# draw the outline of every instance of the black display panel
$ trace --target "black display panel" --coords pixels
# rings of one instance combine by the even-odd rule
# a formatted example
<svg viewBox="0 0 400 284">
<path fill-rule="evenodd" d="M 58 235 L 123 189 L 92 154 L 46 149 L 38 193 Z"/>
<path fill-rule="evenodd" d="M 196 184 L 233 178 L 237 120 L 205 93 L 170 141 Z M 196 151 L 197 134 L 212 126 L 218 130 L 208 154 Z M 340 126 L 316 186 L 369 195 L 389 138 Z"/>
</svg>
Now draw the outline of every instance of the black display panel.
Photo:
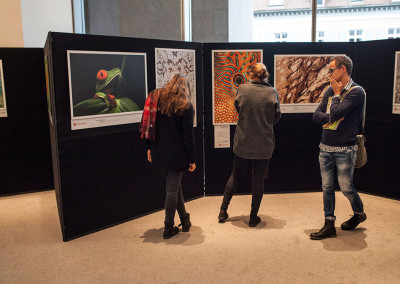
<svg viewBox="0 0 400 284">
<path fill-rule="evenodd" d="M 398 199 L 400 198 L 399 184 L 400 184 L 400 167 L 398 163 L 400 156 L 400 152 L 398 149 L 400 142 L 400 114 L 392 114 L 395 57 L 395 52 L 400 50 L 400 39 L 391 39 L 357 43 L 357 56 L 353 63 L 357 66 L 356 73 L 357 79 L 367 92 L 367 105 L 365 130 L 367 140 L 366 144 L 368 156 L 368 162 L 365 167 L 355 170 L 354 181 L 356 187 L 365 192 Z"/>
<path fill-rule="evenodd" d="M 226 149 L 214 149 L 214 127 L 212 123 L 212 50 L 263 50 L 263 61 L 271 75 L 269 81 L 273 86 L 274 78 L 274 55 L 281 54 L 291 55 L 310 54 L 346 54 L 351 57 L 354 63 L 352 78 L 367 90 L 367 117 L 366 126 L 368 162 L 364 168 L 355 169 L 354 180 L 355 185 L 360 191 L 398 198 L 400 194 L 395 188 L 399 181 L 399 166 L 395 166 L 400 153 L 395 148 L 399 141 L 399 116 L 391 113 L 393 93 L 394 63 L 394 54 L 396 50 L 400 50 L 400 40 L 387 40 L 383 41 L 348 43 L 233 43 L 203 44 L 204 63 L 205 149 L 205 186 L 207 195 L 218 195 L 223 194 L 225 185 L 231 172 L 233 163 L 233 155 L 232 146 L 235 129 L 235 125 L 230 125 L 231 147 Z M 276 148 L 270 163 L 269 179 L 265 183 L 265 192 L 297 192 L 320 191 L 321 181 L 318 158 L 321 133 L 321 127 L 312 121 L 312 113 L 283 113 L 280 121 L 275 127 Z M 251 174 L 249 170 L 235 193 L 251 193 Z"/>
<path fill-rule="evenodd" d="M 146 150 L 138 131 L 139 123 L 133 123 L 75 130 L 71 130 L 71 118 L 67 51 L 88 51 L 126 53 L 145 53 L 147 62 L 147 83 L 149 92 L 155 88 L 155 63 L 154 56 L 154 48 L 194 49 L 196 53 L 196 63 L 197 125 L 195 129 L 196 157 L 197 170 L 193 173 L 186 172 L 183 179 L 183 193 L 186 201 L 204 195 L 203 135 L 202 100 L 202 44 L 194 43 L 115 37 L 54 33 L 49 33 L 45 50 L 48 54 L 52 80 L 52 103 L 54 107 L 55 124 L 52 128 L 53 163 L 55 170 L 55 185 L 59 208 L 63 239 L 69 240 L 163 208 L 165 196 L 165 183 L 159 171 L 151 167 L 146 158 Z"/>
<path fill-rule="evenodd" d="M 7 117 L 0 117 L 1 146 L 0 151 L 1 162 L 0 167 L 1 176 L 0 181 L 0 196 L 37 191 L 49 190 L 54 188 L 52 171 L 47 107 L 43 49 L 39 48 L 0 48 L 0 60 L 2 60 L 2 66 L 4 82 L 4 88 L 6 96 Z"/>
</svg>

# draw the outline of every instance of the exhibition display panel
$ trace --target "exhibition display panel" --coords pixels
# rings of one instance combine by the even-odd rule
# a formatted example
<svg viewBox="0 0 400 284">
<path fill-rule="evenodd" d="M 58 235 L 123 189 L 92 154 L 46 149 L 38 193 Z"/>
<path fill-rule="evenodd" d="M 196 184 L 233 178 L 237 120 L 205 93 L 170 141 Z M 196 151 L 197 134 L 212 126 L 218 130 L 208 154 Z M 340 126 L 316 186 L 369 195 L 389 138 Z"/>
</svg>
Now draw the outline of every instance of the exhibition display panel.
<svg viewBox="0 0 400 284">
<path fill-rule="evenodd" d="M 45 48 L 45 55 L 48 59 L 50 86 L 50 101 L 54 123 L 51 128 L 51 138 L 56 192 L 63 239 L 69 240 L 143 215 L 164 208 L 165 182 L 159 170 L 152 167 L 147 161 L 145 143 L 141 140 L 138 129 L 147 93 L 156 88 L 156 50 L 165 49 L 189 50 L 192 62 L 201 62 L 202 44 L 170 41 L 57 33 L 49 33 Z M 185 173 L 182 181 L 185 199 L 190 200 L 204 195 L 203 134 L 202 126 L 194 128 L 197 157 L 196 162 L 197 168 L 194 173 Z M 196 114 L 202 113 L 202 64 L 191 65 L 192 82 L 195 86 L 196 101 Z M 202 116 L 197 114 L 197 124 L 203 125 Z"/>
<path fill-rule="evenodd" d="M 0 129 L 1 135 L 0 142 L 0 196 L 39 191 L 54 189 L 52 170 L 48 120 L 46 105 L 45 68 L 42 48 L 0 48 Z"/>
<path fill-rule="evenodd" d="M 266 66 L 270 74 L 269 83 L 278 89 L 282 110 L 282 118 L 275 128 L 275 151 L 270 162 L 268 177 L 265 181 L 265 193 L 272 192 L 276 193 L 314 191 L 321 191 L 321 179 L 318 158 L 322 127 L 313 122 L 311 108 L 316 108 L 321 94 L 326 88 L 326 82 L 323 74 L 327 73 L 325 61 L 333 55 L 345 54 L 352 58 L 354 65 L 352 78 L 367 91 L 366 128 L 368 163 L 363 168 L 355 169 L 354 178 L 355 187 L 360 191 L 400 199 L 400 194 L 397 189 L 400 181 L 400 167 L 396 164 L 400 157 L 400 153 L 397 149 L 400 136 L 400 117 L 392 113 L 392 102 L 396 97 L 396 89 L 394 81 L 396 77 L 395 64 L 400 48 L 400 39 L 367 42 L 341 43 L 203 43 L 204 89 L 205 169 L 205 195 L 221 195 L 232 170 L 233 162 L 232 143 L 235 131 L 235 125 L 228 126 L 228 142 L 224 148 L 218 147 L 216 129 L 220 126 L 215 123 L 214 98 L 207 94 L 214 94 L 214 78 L 213 73 L 216 67 L 213 58 L 217 50 L 262 50 L 262 61 Z M 244 179 L 239 185 L 236 193 L 249 194 L 251 189 L 251 172 L 249 168 Z M 232 80 L 226 89 L 238 89 Z M 320 69 L 320 74 L 315 73 L 315 69 Z M 339 188 L 336 180 L 336 188 Z"/>
</svg>

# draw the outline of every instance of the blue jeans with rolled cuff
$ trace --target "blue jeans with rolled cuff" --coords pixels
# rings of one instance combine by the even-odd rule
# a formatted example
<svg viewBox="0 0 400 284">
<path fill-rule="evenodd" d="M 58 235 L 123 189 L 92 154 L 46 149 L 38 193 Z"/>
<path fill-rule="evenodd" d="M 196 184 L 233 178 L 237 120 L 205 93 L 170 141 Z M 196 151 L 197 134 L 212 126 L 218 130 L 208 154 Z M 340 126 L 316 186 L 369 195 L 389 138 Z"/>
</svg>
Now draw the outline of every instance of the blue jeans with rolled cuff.
<svg viewBox="0 0 400 284">
<path fill-rule="evenodd" d="M 319 159 L 322 181 L 323 199 L 324 205 L 325 219 L 333 220 L 337 219 L 334 214 L 335 206 L 334 175 L 335 168 L 336 166 L 339 185 L 342 192 L 350 202 L 353 212 L 356 214 L 362 213 L 364 210 L 362 201 L 353 184 L 353 180 L 354 166 L 356 158 L 356 153 L 353 149 L 348 149 L 344 152 L 327 152 L 320 150 Z"/>
</svg>

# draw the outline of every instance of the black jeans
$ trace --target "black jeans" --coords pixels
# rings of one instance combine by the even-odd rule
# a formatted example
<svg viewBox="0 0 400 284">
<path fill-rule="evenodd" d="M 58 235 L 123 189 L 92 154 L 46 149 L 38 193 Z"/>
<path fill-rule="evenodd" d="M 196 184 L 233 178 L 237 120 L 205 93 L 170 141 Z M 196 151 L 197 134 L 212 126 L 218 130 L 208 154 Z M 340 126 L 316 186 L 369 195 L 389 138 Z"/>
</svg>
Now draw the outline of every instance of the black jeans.
<svg viewBox="0 0 400 284">
<path fill-rule="evenodd" d="M 252 185 L 251 189 L 252 195 L 251 215 L 257 215 L 263 195 L 264 189 L 264 179 L 266 171 L 268 167 L 269 159 L 244 159 L 234 155 L 234 160 L 233 169 L 230 177 L 226 184 L 224 196 L 221 208 L 227 210 L 228 207 L 233 195 L 237 188 L 240 181 L 244 176 L 246 171 L 249 166 L 252 166 Z"/>
<path fill-rule="evenodd" d="M 170 170 L 162 169 L 161 172 L 166 180 L 166 189 L 165 212 L 165 227 L 171 227 L 174 225 L 175 211 L 178 211 L 179 216 L 181 220 L 185 218 L 187 213 L 185 208 L 182 190 L 181 180 L 184 172 Z"/>
</svg>

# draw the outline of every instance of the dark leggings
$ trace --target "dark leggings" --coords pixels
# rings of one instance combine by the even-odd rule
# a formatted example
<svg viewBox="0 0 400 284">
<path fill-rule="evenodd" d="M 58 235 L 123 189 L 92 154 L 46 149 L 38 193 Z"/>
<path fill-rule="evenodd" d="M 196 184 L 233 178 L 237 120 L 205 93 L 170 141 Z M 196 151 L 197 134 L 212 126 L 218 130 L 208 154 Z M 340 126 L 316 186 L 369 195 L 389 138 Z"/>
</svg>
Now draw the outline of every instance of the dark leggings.
<svg viewBox="0 0 400 284">
<path fill-rule="evenodd" d="M 265 173 L 268 167 L 269 159 L 244 159 L 234 155 L 234 160 L 233 169 L 231 175 L 226 184 L 224 196 L 221 208 L 227 210 L 228 207 L 233 195 L 237 188 L 240 181 L 244 176 L 248 167 L 252 165 L 252 186 L 251 190 L 252 194 L 251 215 L 257 215 L 263 195 L 264 189 L 264 183 Z"/>
<path fill-rule="evenodd" d="M 162 169 L 161 172 L 166 180 L 166 189 L 165 212 L 165 227 L 172 227 L 174 224 L 175 211 L 178 211 L 179 216 L 181 220 L 186 217 L 186 211 L 183 198 L 181 180 L 184 172 L 169 170 Z"/>
</svg>

